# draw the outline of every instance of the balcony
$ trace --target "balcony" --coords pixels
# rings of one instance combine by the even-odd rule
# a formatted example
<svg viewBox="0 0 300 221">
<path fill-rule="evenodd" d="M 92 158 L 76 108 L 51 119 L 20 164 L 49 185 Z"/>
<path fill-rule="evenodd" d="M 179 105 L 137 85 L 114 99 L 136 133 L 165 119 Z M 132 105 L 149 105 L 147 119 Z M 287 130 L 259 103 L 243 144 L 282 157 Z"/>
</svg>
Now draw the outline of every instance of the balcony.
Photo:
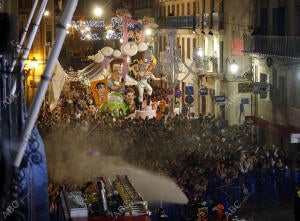
<svg viewBox="0 0 300 221">
<path fill-rule="evenodd" d="M 222 14 L 213 12 L 214 13 L 204 13 L 201 17 L 201 14 L 190 15 L 182 16 L 175 16 L 159 17 L 157 20 L 157 24 L 158 24 L 160 28 L 164 28 L 187 29 L 192 29 L 196 28 L 205 29 L 209 29 L 216 30 L 223 29 L 224 25 L 223 22 L 223 18 Z"/>
<path fill-rule="evenodd" d="M 244 39 L 244 53 L 261 54 L 274 56 L 285 57 L 296 58 L 300 58 L 300 37 L 290 36 L 245 36 Z"/>
<path fill-rule="evenodd" d="M 214 12 L 212 13 L 204 13 L 203 16 L 202 23 L 202 27 L 199 28 L 206 29 L 210 29 L 215 30 L 224 29 L 224 20 L 222 15 L 223 14 Z"/>
<path fill-rule="evenodd" d="M 196 23 L 196 22 L 193 15 L 189 15 L 185 16 L 177 16 L 159 17 L 157 20 L 157 24 L 158 24 L 160 28 L 165 28 L 186 29 L 191 29 L 195 27 Z"/>
<path fill-rule="evenodd" d="M 152 8 L 154 4 L 155 3 L 151 0 L 145 0 L 141 1 L 136 1 L 135 8 L 135 10 L 149 9 L 153 9 Z"/>
</svg>

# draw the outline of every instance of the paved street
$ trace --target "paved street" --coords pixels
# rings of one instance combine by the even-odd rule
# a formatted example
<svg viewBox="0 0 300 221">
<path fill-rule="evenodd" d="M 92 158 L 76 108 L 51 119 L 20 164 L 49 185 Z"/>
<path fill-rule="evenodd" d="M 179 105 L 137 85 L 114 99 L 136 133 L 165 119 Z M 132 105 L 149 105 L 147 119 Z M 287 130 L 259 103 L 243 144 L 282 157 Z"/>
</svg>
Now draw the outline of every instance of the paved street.
<svg viewBox="0 0 300 221">
<path fill-rule="evenodd" d="M 292 197 L 287 197 L 289 198 L 283 199 L 283 198 L 276 202 L 276 201 L 273 202 L 269 201 L 264 203 L 250 202 L 245 205 L 245 207 L 243 207 L 239 213 L 239 218 L 245 218 L 245 220 L 250 221 L 268 221 L 266 220 L 275 221 L 292 221 L 294 220 L 293 209 L 293 201 Z"/>
</svg>

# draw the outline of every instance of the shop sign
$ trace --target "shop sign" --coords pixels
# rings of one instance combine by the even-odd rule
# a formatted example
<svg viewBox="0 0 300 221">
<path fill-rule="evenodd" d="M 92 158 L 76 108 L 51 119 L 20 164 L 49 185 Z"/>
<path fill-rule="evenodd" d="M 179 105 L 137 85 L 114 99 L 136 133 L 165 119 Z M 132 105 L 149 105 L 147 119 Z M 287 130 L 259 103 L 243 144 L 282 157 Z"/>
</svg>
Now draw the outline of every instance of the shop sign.
<svg viewBox="0 0 300 221">
<path fill-rule="evenodd" d="M 208 95 L 208 88 L 204 87 L 205 88 L 200 88 L 199 93 L 199 94 L 205 96 L 203 95 Z"/>
<path fill-rule="evenodd" d="M 291 143 L 300 143 L 300 134 L 298 133 L 294 133 L 296 134 L 291 134 Z"/>
<path fill-rule="evenodd" d="M 220 95 L 222 96 L 215 96 L 215 102 L 217 103 L 221 103 L 225 102 L 225 95 Z"/>
</svg>

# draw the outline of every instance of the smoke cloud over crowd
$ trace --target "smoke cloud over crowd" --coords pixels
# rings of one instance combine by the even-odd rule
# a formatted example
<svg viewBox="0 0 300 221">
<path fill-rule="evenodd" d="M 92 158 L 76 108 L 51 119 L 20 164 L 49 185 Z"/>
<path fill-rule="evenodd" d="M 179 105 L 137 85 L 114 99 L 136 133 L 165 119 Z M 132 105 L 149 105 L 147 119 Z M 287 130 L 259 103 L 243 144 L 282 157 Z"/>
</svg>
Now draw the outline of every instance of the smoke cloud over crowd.
<svg viewBox="0 0 300 221">
<path fill-rule="evenodd" d="M 100 132 L 99 131 L 90 133 L 82 128 L 66 128 L 62 129 L 41 132 L 46 150 L 49 179 L 56 183 L 71 182 L 78 185 L 81 185 L 99 176 L 108 177 L 113 180 L 116 175 L 128 175 L 138 192 L 140 192 L 145 200 L 156 202 L 162 200 L 170 202 L 186 204 L 188 200 L 185 195 L 172 179 L 162 175 L 131 164 L 125 161 L 128 156 L 128 137 L 123 137 L 116 134 L 108 134 L 104 131 Z M 132 156 L 130 156 L 132 161 Z"/>
</svg>

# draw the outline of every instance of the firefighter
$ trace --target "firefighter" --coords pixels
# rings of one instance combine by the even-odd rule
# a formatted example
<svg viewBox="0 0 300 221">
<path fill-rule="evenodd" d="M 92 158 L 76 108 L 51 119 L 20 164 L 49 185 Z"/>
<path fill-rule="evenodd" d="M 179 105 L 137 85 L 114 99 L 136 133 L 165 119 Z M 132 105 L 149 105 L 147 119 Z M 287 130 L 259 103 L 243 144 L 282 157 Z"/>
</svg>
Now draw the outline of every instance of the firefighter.
<svg viewBox="0 0 300 221">
<path fill-rule="evenodd" d="M 207 221 L 208 220 L 207 215 L 204 211 L 200 211 L 197 216 L 198 216 L 196 221 Z"/>
<path fill-rule="evenodd" d="M 218 204 L 216 207 L 217 215 L 217 221 L 229 221 L 228 217 L 225 215 L 225 209 L 223 205 L 222 204 Z"/>
</svg>

